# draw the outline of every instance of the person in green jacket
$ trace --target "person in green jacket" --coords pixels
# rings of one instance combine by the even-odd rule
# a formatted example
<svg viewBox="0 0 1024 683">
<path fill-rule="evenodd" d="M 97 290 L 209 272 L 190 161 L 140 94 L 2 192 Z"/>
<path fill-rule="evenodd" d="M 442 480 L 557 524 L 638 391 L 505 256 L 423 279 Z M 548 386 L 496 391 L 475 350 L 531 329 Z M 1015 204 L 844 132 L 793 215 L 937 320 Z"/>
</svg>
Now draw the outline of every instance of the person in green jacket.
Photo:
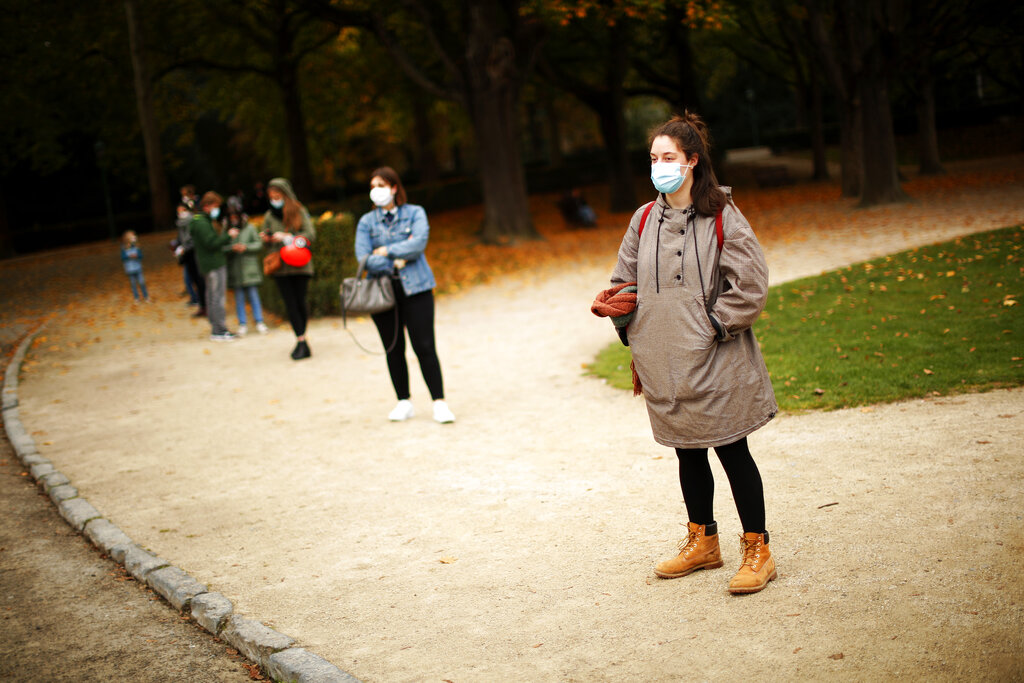
<svg viewBox="0 0 1024 683">
<path fill-rule="evenodd" d="M 204 194 L 200 203 L 200 212 L 193 215 L 189 228 L 193 241 L 198 268 L 206 282 L 206 303 L 207 315 L 211 325 L 211 341 L 233 341 L 236 336 L 226 328 L 225 298 L 227 279 L 226 259 L 223 247 L 240 233 L 236 227 L 223 232 L 219 231 L 213 224 L 219 219 L 223 201 L 220 195 L 215 192 L 209 191 Z"/>
<path fill-rule="evenodd" d="M 247 333 L 246 300 L 249 302 L 256 327 L 260 334 L 266 334 L 268 329 L 264 322 L 262 307 L 258 289 L 263 279 L 261 253 L 263 245 L 259 234 L 243 212 L 229 200 L 226 224 L 228 229 L 234 228 L 240 231 L 224 248 L 227 259 L 228 288 L 233 289 L 238 320 L 237 335 L 243 336 Z"/>
<path fill-rule="evenodd" d="M 316 233 L 308 211 L 298 200 L 288 180 L 280 177 L 269 180 L 267 192 L 271 208 L 266 212 L 263 225 L 263 239 L 270 249 L 280 252 L 281 248 L 302 237 L 309 246 L 315 241 Z M 314 273 L 313 262 L 311 258 L 304 266 L 293 266 L 281 261 L 279 267 L 271 273 L 281 293 L 291 325 L 296 336 L 296 345 L 291 354 L 294 361 L 308 358 L 312 355 L 305 337 L 308 318 L 308 305 L 306 297 L 310 280 Z"/>
</svg>

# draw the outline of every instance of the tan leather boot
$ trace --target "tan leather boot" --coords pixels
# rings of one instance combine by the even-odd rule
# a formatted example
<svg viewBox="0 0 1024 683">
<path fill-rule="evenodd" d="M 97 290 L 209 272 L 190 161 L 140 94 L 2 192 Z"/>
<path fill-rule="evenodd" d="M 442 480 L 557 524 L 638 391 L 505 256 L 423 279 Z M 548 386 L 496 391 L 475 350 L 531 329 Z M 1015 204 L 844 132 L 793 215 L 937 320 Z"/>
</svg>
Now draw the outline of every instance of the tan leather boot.
<svg viewBox="0 0 1024 683">
<path fill-rule="evenodd" d="M 729 584 L 729 591 L 734 594 L 753 593 L 762 590 L 769 582 L 777 577 L 776 567 L 767 542 L 766 534 L 751 533 L 741 534 L 741 551 L 743 555 L 742 563 L 738 571 Z"/>
<path fill-rule="evenodd" d="M 655 574 L 662 578 L 678 578 L 686 575 L 698 569 L 711 569 L 723 566 L 718 539 L 718 534 L 705 535 L 706 526 L 688 522 L 688 537 L 679 543 L 680 552 L 676 558 L 659 563 L 654 569 Z"/>
</svg>

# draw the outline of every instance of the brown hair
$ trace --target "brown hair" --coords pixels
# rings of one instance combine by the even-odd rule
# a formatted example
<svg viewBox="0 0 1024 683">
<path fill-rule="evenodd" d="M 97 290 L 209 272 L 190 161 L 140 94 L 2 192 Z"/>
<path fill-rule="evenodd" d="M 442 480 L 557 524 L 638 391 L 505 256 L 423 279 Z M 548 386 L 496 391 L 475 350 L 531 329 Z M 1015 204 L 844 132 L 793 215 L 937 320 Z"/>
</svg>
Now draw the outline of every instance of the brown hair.
<svg viewBox="0 0 1024 683">
<path fill-rule="evenodd" d="M 389 186 L 396 188 L 395 196 L 394 197 L 396 206 L 400 206 L 404 204 L 408 201 L 404 187 L 398 174 L 393 168 L 385 166 L 377 169 L 371 175 L 371 180 L 375 177 L 379 177 L 385 181 Z"/>
<path fill-rule="evenodd" d="M 686 110 L 682 116 L 677 115 L 651 132 L 648 142 L 648 148 L 652 145 L 656 137 L 665 136 L 673 140 L 679 149 L 690 159 L 694 154 L 698 155 L 698 161 L 692 170 L 693 184 L 691 188 L 691 197 L 695 208 L 701 215 L 710 216 L 717 214 L 727 204 L 727 196 L 721 189 L 713 169 L 710 154 L 711 147 L 709 130 L 703 120 L 696 114 Z"/>
<path fill-rule="evenodd" d="M 204 208 L 207 206 L 214 204 L 223 204 L 223 198 L 217 193 L 213 191 L 208 191 L 201 197 L 200 206 Z"/>
</svg>

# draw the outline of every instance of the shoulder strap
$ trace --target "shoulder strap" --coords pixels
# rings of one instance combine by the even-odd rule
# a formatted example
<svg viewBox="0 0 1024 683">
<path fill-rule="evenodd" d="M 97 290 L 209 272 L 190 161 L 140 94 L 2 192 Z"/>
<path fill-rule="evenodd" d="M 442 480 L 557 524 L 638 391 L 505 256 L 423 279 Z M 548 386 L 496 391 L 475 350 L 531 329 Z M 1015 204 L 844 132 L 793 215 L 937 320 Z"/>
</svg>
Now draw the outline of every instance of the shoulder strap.
<svg viewBox="0 0 1024 683">
<path fill-rule="evenodd" d="M 646 205 L 642 217 L 638 230 L 638 241 L 642 234 L 649 215 L 656 201 L 653 201 Z"/>
<path fill-rule="evenodd" d="M 720 253 L 724 243 L 723 220 L 723 215 L 721 209 L 716 215 L 716 234 L 718 249 Z"/>
</svg>

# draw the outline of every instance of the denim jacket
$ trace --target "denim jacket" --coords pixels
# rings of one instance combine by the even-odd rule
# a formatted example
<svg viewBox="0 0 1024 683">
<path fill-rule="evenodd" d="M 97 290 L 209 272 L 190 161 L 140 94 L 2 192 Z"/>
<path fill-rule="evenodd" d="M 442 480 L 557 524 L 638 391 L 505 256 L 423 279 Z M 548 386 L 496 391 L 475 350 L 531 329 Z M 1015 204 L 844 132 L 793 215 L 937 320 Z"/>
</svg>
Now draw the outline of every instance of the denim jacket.
<svg viewBox="0 0 1024 683">
<path fill-rule="evenodd" d="M 395 259 L 405 259 L 406 266 L 398 271 L 406 295 L 410 296 L 433 289 L 437 285 L 424 253 L 429 238 L 429 226 L 424 208 L 417 205 L 405 204 L 398 207 L 395 219 L 389 227 L 383 222 L 384 210 L 377 208 L 363 215 L 357 225 L 355 243 L 355 254 L 358 261 L 367 256 L 366 268 L 370 276 L 393 272 Z M 372 255 L 372 251 L 381 246 L 388 246 L 388 256 Z"/>
</svg>

